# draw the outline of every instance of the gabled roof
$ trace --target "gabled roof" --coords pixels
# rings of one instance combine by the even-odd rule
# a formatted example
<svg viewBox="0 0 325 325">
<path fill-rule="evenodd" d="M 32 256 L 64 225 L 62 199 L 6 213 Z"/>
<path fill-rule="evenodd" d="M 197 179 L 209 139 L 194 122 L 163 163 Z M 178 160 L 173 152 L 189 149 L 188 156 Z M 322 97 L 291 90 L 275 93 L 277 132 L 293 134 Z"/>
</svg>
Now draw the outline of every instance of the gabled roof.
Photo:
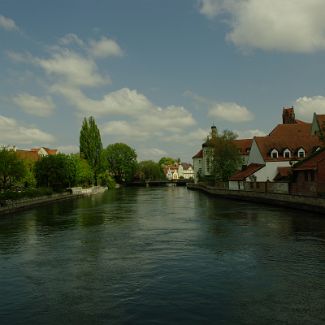
<svg viewBox="0 0 325 325">
<path fill-rule="evenodd" d="M 323 127 L 325 127 L 325 116 L 324 114 L 320 115 L 322 114 L 316 114 L 316 117 L 319 128 L 322 130 Z"/>
<path fill-rule="evenodd" d="M 255 163 L 248 165 L 245 169 L 237 172 L 233 175 L 230 177 L 230 181 L 243 181 L 248 177 L 252 175 L 257 171 L 264 167 L 266 165 L 262 164 L 253 164 Z"/>
<path fill-rule="evenodd" d="M 20 150 L 18 149 L 15 151 L 17 155 L 20 159 L 35 161 L 36 161 L 40 158 L 37 152 L 36 151 L 26 150 Z"/>
<path fill-rule="evenodd" d="M 297 163 L 293 166 L 293 170 L 295 171 L 304 170 L 316 170 L 317 168 L 317 164 L 325 159 L 325 148 L 323 148 L 317 151 L 309 157 Z"/>
<path fill-rule="evenodd" d="M 253 139 L 237 139 L 235 140 L 234 141 L 235 145 L 237 146 L 239 150 L 241 155 L 249 155 L 249 154 Z"/>
<path fill-rule="evenodd" d="M 197 154 L 192 157 L 192 159 L 197 158 L 203 158 L 203 150 L 201 149 Z"/>
<path fill-rule="evenodd" d="M 310 155 L 314 149 L 323 145 L 320 140 L 318 136 L 310 134 L 311 123 L 296 123 L 294 124 L 280 124 L 275 127 L 268 136 L 262 137 L 253 137 L 263 157 L 264 161 L 281 161 L 298 160 L 297 153 L 300 148 L 304 148 L 306 155 Z M 284 158 L 282 155 L 283 151 L 287 148 L 291 151 L 291 158 Z M 279 153 L 279 158 L 272 158 L 270 155 L 272 149 L 276 149 Z"/>
</svg>

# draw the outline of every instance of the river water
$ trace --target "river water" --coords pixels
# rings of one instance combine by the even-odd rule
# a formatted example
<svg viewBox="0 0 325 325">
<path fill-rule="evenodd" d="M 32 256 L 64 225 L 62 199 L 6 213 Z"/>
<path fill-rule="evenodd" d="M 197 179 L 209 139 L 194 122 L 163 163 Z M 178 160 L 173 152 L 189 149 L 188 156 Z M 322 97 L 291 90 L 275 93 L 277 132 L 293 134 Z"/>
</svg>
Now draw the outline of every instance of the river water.
<svg viewBox="0 0 325 325">
<path fill-rule="evenodd" d="M 124 188 L 89 197 L 35 209 L 13 216 L 0 217 L 0 324 L 235 324 L 325 324 L 325 217 L 305 212 L 214 198 L 179 187 L 162 187 L 158 188 Z"/>
</svg>

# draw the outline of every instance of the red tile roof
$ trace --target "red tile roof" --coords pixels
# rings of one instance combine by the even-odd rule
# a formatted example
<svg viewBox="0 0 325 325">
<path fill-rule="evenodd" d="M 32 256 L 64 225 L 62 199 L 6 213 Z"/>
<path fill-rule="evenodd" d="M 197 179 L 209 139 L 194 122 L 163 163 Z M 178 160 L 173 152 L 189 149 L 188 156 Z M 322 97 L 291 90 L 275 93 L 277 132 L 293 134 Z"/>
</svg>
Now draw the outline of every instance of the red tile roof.
<svg viewBox="0 0 325 325">
<path fill-rule="evenodd" d="M 230 181 L 244 181 L 245 179 L 253 174 L 257 171 L 265 166 L 266 165 L 260 164 L 250 164 L 243 170 L 237 172 L 233 175 L 230 177 Z"/>
<path fill-rule="evenodd" d="M 325 160 L 325 148 L 324 148 L 315 152 L 314 154 L 300 162 L 296 163 L 293 167 L 293 169 L 294 171 L 299 170 L 316 170 L 319 162 Z"/>
<path fill-rule="evenodd" d="M 321 147 L 322 144 L 318 136 L 312 135 L 310 131 L 311 127 L 311 123 L 297 123 L 295 124 L 280 124 L 272 130 L 268 136 L 262 137 L 256 137 L 254 138 L 259 149 L 263 157 L 264 161 L 283 161 L 298 160 L 297 153 L 300 148 L 304 149 L 306 155 L 310 155 L 317 147 Z M 288 148 L 291 152 L 291 157 L 287 158 L 283 157 L 283 151 Z M 273 149 L 275 149 L 279 152 L 278 158 L 272 158 L 270 154 Z"/>
<path fill-rule="evenodd" d="M 28 150 L 16 150 L 16 153 L 19 158 L 25 160 L 37 161 L 40 158 L 37 152 L 36 151 Z"/>
<path fill-rule="evenodd" d="M 325 127 L 325 115 L 316 115 L 316 120 L 317 118 L 318 125 L 321 130 Z"/>
<path fill-rule="evenodd" d="M 192 157 L 192 159 L 197 158 L 203 158 L 203 150 L 201 149 L 197 154 Z"/>
<path fill-rule="evenodd" d="M 234 142 L 240 151 L 240 154 L 243 155 L 249 155 L 249 154 L 251 147 L 253 139 L 235 139 Z"/>
</svg>

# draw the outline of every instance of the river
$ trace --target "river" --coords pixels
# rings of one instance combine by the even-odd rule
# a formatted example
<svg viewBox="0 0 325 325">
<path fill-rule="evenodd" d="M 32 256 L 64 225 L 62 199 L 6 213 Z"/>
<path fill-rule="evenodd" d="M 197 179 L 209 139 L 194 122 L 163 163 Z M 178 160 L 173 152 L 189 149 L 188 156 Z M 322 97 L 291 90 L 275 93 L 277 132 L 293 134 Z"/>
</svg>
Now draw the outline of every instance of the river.
<svg viewBox="0 0 325 325">
<path fill-rule="evenodd" d="M 15 215 L 0 217 L 0 324 L 325 324 L 325 218 L 315 214 L 281 208 L 214 198 L 179 187 L 162 187 L 158 188 L 122 188 L 94 196 L 42 207 Z"/>
</svg>

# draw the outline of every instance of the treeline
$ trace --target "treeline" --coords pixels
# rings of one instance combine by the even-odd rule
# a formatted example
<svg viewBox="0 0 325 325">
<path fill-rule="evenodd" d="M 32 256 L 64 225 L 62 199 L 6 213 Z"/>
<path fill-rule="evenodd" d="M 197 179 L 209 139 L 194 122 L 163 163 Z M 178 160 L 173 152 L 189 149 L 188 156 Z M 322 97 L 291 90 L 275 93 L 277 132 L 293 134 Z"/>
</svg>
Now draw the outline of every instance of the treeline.
<svg viewBox="0 0 325 325">
<path fill-rule="evenodd" d="M 15 196 L 21 196 L 25 194 L 31 196 L 35 193 L 40 194 L 40 189 L 44 189 L 44 193 L 48 194 L 52 191 L 59 192 L 71 187 L 79 186 L 84 187 L 88 187 L 94 185 L 100 185 L 114 188 L 116 183 L 127 183 L 135 180 L 139 181 L 150 180 L 161 180 L 166 179 L 163 170 L 164 166 L 174 163 L 174 159 L 167 157 L 163 157 L 158 163 L 151 160 L 138 162 L 136 151 L 126 144 L 122 143 L 109 144 L 106 148 L 103 147 L 99 130 L 93 117 L 84 118 L 81 129 L 79 142 L 80 148 L 80 153 L 76 154 L 58 154 L 45 156 L 36 161 L 25 159 L 20 159 L 15 151 L 4 148 L 0 150 L 0 189 L 1 193 L 20 193 Z"/>
</svg>

